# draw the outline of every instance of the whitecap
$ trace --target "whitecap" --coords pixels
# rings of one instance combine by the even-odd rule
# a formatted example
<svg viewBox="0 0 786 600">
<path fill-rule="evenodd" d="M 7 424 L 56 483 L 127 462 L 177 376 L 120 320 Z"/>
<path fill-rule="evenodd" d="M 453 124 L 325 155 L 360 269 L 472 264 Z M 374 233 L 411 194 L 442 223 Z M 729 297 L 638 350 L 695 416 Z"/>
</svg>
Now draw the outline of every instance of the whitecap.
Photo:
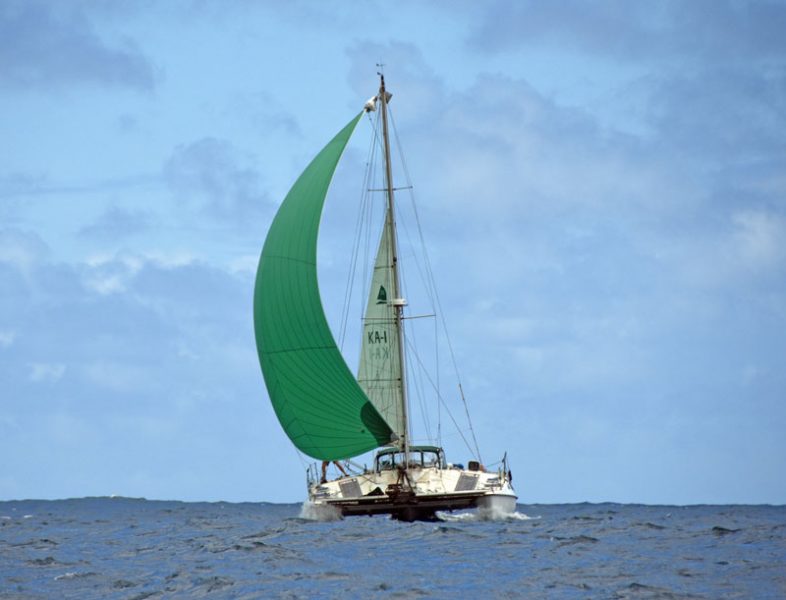
<svg viewBox="0 0 786 600">
<path fill-rule="evenodd" d="M 94 576 L 97 574 L 93 572 L 66 572 L 65 574 L 59 575 L 54 577 L 54 580 L 58 581 L 59 580 L 69 580 L 79 578 Z"/>
<path fill-rule="evenodd" d="M 540 516 L 532 517 L 518 511 L 510 512 L 504 512 L 497 509 L 480 509 L 475 512 L 464 512 L 455 514 L 437 511 L 436 515 L 440 520 L 448 522 L 471 522 L 494 521 L 524 521 L 536 519 L 540 519 Z"/>
</svg>

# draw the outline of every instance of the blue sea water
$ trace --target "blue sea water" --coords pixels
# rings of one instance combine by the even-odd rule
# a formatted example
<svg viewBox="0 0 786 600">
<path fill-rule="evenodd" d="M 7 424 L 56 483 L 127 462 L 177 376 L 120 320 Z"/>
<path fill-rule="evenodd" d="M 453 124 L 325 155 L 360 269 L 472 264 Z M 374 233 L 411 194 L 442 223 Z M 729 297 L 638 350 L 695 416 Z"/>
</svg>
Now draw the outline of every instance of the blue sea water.
<svg viewBox="0 0 786 600">
<path fill-rule="evenodd" d="M 786 506 L 651 506 L 608 504 L 520 505 L 516 514 L 495 520 L 483 520 L 469 514 L 445 515 L 442 522 L 401 523 L 384 517 L 358 517 L 337 521 L 317 521 L 304 518 L 303 506 L 259 503 L 190 503 L 121 498 L 89 498 L 68 500 L 0 502 L 0 598 L 111 598 L 141 600 L 145 598 L 678 598 L 786 598 Z"/>
</svg>

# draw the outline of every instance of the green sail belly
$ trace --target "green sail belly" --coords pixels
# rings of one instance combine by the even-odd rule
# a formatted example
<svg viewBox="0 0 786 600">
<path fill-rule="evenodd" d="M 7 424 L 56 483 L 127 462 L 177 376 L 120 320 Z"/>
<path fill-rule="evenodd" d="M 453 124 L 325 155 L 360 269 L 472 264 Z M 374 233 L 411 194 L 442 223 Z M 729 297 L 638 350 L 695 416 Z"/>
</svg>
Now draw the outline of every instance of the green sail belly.
<svg viewBox="0 0 786 600">
<path fill-rule="evenodd" d="M 282 203 L 272 223 L 263 248 L 257 272 L 254 296 L 254 318 L 256 342 L 260 363 L 272 405 L 284 430 L 297 448 L 316 459 L 331 460 L 346 458 L 364 453 L 390 441 L 391 429 L 366 396 L 340 354 L 327 322 L 318 290 L 316 260 L 319 223 L 328 187 L 340 157 L 362 113 L 350 122 L 313 160 L 297 180 Z"/>
</svg>

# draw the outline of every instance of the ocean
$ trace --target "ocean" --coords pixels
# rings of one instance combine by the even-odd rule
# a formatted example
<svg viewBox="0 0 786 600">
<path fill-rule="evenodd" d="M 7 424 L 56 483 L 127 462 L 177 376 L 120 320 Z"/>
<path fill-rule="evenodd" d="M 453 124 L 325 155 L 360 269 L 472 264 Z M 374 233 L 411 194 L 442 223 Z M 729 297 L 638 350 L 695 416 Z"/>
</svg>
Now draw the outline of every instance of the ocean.
<svg viewBox="0 0 786 600">
<path fill-rule="evenodd" d="M 401 523 L 382 516 L 322 521 L 305 518 L 311 512 L 296 504 L 238 503 L 194 503 L 122 498 L 88 498 L 67 500 L 0 502 L 0 598 L 142 599 L 147 598 L 473 598 L 786 598 L 786 506 L 657 506 L 606 504 L 519 505 L 517 513 L 491 521 L 469 514 L 445 514 L 439 522 Z"/>
</svg>

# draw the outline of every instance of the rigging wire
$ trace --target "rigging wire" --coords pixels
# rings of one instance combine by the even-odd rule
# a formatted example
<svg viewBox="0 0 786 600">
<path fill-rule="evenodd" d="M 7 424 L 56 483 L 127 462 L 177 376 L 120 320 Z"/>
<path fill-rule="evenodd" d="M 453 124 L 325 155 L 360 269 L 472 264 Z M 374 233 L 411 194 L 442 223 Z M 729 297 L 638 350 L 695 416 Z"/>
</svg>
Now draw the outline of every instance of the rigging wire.
<svg viewBox="0 0 786 600">
<path fill-rule="evenodd" d="M 410 360 L 407 360 L 409 379 L 417 397 L 426 435 L 430 443 L 434 443 L 436 437 L 431 425 L 431 416 L 429 412 L 424 386 L 422 371 L 427 370 L 421 363 L 419 369 L 415 369 Z M 418 253 L 414 251 L 417 247 L 410 232 L 407 219 L 396 217 L 400 232 L 402 229 L 407 243 L 405 247 L 409 250 L 406 255 L 415 266 L 424 290 L 425 290 L 431 310 L 435 312 L 435 307 L 432 290 L 423 268 Z M 403 268 L 404 248 L 400 248 L 399 263 L 403 286 L 407 288 L 407 271 Z M 417 348 L 417 328 L 413 326 L 408 329 L 411 342 Z M 403 203 L 396 203 L 396 215 L 403 216 Z M 406 187 L 396 189 L 410 189 L 410 195 L 413 188 L 411 180 L 407 178 Z M 401 157 L 400 142 L 396 136 L 396 144 L 399 156 Z M 438 336 L 434 336 L 434 348 L 438 348 Z M 439 372 L 438 358 L 434 367 L 437 373 Z M 437 411 L 439 416 L 441 410 L 437 402 Z M 441 428 L 438 421 L 437 429 L 438 433 Z M 392 121 L 392 110 L 388 111 Z"/>
<path fill-rule="evenodd" d="M 474 452 L 473 451 L 472 447 L 469 443 L 441 394 L 437 393 L 438 400 L 443 404 L 446 412 L 455 426 L 457 431 L 470 453 Z M 415 348 L 408 344 L 412 354 L 418 361 L 422 368 L 423 366 L 422 362 Z M 436 390 L 433 380 L 428 375 L 427 369 L 423 368 L 426 377 L 432 386 Z M 478 459 L 480 462 L 480 455 L 477 453 Z"/>
<path fill-rule="evenodd" d="M 423 367 L 420 363 L 420 369 L 415 369 L 408 354 L 406 355 L 407 365 L 407 373 L 409 373 L 409 381 L 414 389 L 417 398 L 427 437 L 431 440 L 433 439 L 429 415 L 427 405 L 425 402 L 425 394 L 422 375 Z M 417 349 L 416 328 L 413 323 L 408 329 L 408 334 L 405 338 L 407 345 Z M 402 278 L 402 291 L 407 289 L 406 273 L 404 269 L 400 267 L 399 272 Z"/>
<path fill-rule="evenodd" d="M 407 357 L 407 370 L 409 387 L 413 389 L 417 398 L 420 411 L 426 431 L 427 436 L 433 440 L 433 438 L 427 406 L 424 400 L 425 396 L 422 379 L 420 375 L 420 369 L 416 369 L 411 365 L 411 361 Z M 404 253 L 401 247 L 399 249 L 399 272 L 402 282 L 402 296 L 407 297 L 408 284 L 407 275 L 407 271 L 403 267 L 405 261 L 403 261 Z M 417 347 L 417 329 L 413 324 L 407 328 L 406 342 Z M 405 220 L 397 217 L 397 221 L 400 226 L 399 230 L 403 229 L 410 246 L 413 246 L 408 231 Z M 413 262 L 417 263 L 417 258 L 412 254 Z M 400 210 L 397 204 L 397 215 Z"/>
<path fill-rule="evenodd" d="M 427 404 L 424 400 L 426 380 L 438 396 L 436 440 L 440 445 L 442 438 L 442 417 L 443 407 L 471 454 L 473 449 L 441 393 L 440 380 L 439 327 L 441 323 L 459 389 L 476 456 L 480 459 L 480 453 L 462 386 L 461 379 L 438 294 L 435 279 L 428 255 L 409 173 L 403 153 L 392 111 L 389 112 L 400 161 L 405 176 L 416 227 L 416 237 L 411 236 L 406 219 L 396 218 L 403 228 L 410 251 L 410 257 L 415 264 L 433 313 L 440 312 L 440 320 L 435 319 L 434 330 L 435 352 L 435 383 L 417 351 L 416 327 L 409 328 L 409 335 L 404 337 L 404 342 L 417 364 L 408 355 L 403 366 L 411 375 L 408 379 L 415 393 L 428 437 L 434 439 Z M 380 133 L 380 115 L 378 111 L 374 120 L 369 112 L 367 116 L 373 132 L 366 159 L 366 170 L 364 175 L 346 284 L 340 326 L 340 346 L 343 351 L 352 305 L 353 289 L 358 276 L 361 248 L 363 247 L 362 273 L 369 272 L 369 260 L 374 251 L 371 247 L 374 216 L 374 203 L 372 199 L 378 173 L 378 157 L 384 149 Z M 368 297 L 370 282 L 363 277 L 361 287 L 361 298 Z M 406 273 L 401 268 L 402 288 L 407 289 Z M 361 323 L 365 316 L 365 302 L 360 302 Z M 420 245 L 422 257 L 411 250 Z M 402 204 L 398 203 L 396 212 L 400 217 Z"/>
<path fill-rule="evenodd" d="M 401 144 L 398 136 L 392 111 L 390 111 L 391 121 L 393 127 L 399 158 L 404 168 L 406 183 L 405 189 L 409 190 L 410 203 L 415 214 L 415 220 L 418 225 L 418 235 L 421 251 L 426 259 L 425 244 L 418 222 L 412 182 L 407 170 Z M 436 314 L 435 285 L 433 278 L 429 278 L 428 272 L 421 263 L 418 254 L 414 250 L 411 254 L 427 297 L 432 312 Z M 434 368 L 437 393 L 440 393 L 440 377 L 441 373 L 439 357 L 439 347 L 438 322 L 435 318 L 434 343 Z M 431 439 L 440 443 L 442 426 L 441 405 L 438 401 L 436 405 L 437 413 L 437 425 L 436 436 L 434 436 L 429 423 L 428 428 L 428 434 Z M 413 240 L 407 221 L 403 219 L 402 226 L 409 246 L 412 250 L 418 246 Z M 398 207 L 403 206 L 399 202 Z"/>
<path fill-rule="evenodd" d="M 439 314 L 453 367 L 459 384 L 459 388 L 469 428 L 478 458 L 482 462 L 478 444 L 470 416 L 468 404 L 463 393 L 463 388 L 457 362 L 448 331 L 446 321 L 437 290 L 434 276 L 422 231 L 420 220 L 414 197 L 414 193 L 410 188 L 410 196 L 423 254 L 426 271 L 430 282 L 436 307 Z M 395 121 L 391 111 L 390 118 L 402 167 L 408 184 L 411 182 L 409 172 L 399 139 Z"/>
<path fill-rule="evenodd" d="M 301 464 L 301 467 L 306 471 L 307 477 L 307 482 L 310 476 L 309 474 L 311 465 L 303 458 L 303 453 L 296 447 L 293 444 L 292 447 L 296 454 Z"/>
<path fill-rule="evenodd" d="M 340 325 L 339 347 L 343 351 L 349 317 L 352 296 L 353 282 L 356 276 L 361 237 L 361 232 L 364 228 L 363 226 L 364 216 L 368 210 L 369 198 L 368 190 L 369 186 L 369 179 L 373 171 L 371 167 L 375 159 L 376 143 L 375 145 L 376 129 L 373 130 L 375 134 L 370 143 L 366 160 L 367 169 L 365 171 L 361 191 L 360 206 L 357 217 L 353 244 L 344 295 Z"/>
<path fill-rule="evenodd" d="M 434 322 L 435 357 L 436 373 L 435 371 L 437 393 L 440 394 L 440 380 L 439 357 L 438 331 L 439 321 L 435 317 Z M 436 441 L 438 446 L 442 446 L 441 408 L 441 403 L 437 402 L 437 426 Z"/>
<path fill-rule="evenodd" d="M 420 280 L 429 298 L 430 306 L 434 311 L 434 304 L 431 292 L 417 253 L 412 251 L 417 247 L 410 233 L 407 219 L 400 218 L 403 214 L 402 203 L 396 203 L 396 221 L 401 232 L 402 228 L 408 245 L 399 248 L 399 272 L 402 282 L 402 296 L 407 297 L 406 291 L 409 289 L 406 270 L 403 265 L 411 258 L 417 269 Z M 405 359 L 407 363 L 405 367 L 409 375 L 408 380 L 409 386 L 414 392 L 416 396 L 427 438 L 433 443 L 435 438 L 431 425 L 431 416 L 428 409 L 422 373 L 424 368 L 422 364 L 417 370 L 409 359 Z M 410 326 L 406 338 L 408 342 L 417 347 L 417 327 Z M 412 190 L 411 181 L 407 179 L 405 188 L 394 188 Z M 396 137 L 396 144 L 401 155 L 400 145 Z M 392 119 L 392 110 L 388 109 L 388 113 Z M 407 255 L 407 261 L 403 260 Z M 435 347 L 437 341 L 435 336 Z"/>
</svg>

